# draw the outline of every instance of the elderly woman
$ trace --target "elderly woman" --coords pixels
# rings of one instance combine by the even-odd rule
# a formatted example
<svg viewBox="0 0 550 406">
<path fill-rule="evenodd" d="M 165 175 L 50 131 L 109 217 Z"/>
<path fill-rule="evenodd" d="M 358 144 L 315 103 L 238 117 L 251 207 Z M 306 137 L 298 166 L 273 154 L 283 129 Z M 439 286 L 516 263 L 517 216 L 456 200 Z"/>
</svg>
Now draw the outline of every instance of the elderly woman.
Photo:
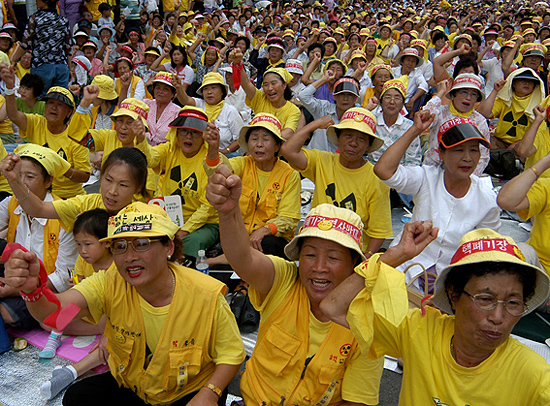
<svg viewBox="0 0 550 406">
<path fill-rule="evenodd" d="M 361 103 L 361 107 L 367 108 L 373 97 L 379 101 L 383 86 L 387 81 L 394 78 L 391 66 L 381 64 L 383 65 L 378 65 L 369 71 L 370 79 L 371 77 L 372 87 L 362 88 L 361 91 L 359 101 Z"/>
<path fill-rule="evenodd" d="M 108 237 L 100 241 L 109 241 L 117 270 L 96 272 L 73 288 L 57 296 L 63 307 L 70 305 L 81 308 L 76 317 L 88 317 L 95 323 L 105 314 L 109 321 L 106 328 L 109 372 L 78 381 L 64 395 L 64 405 L 80 405 L 84 399 L 89 399 L 90 404 L 105 404 L 115 402 L 138 404 L 148 403 L 182 405 L 193 403 L 207 405 L 225 404 L 225 396 L 222 392 L 237 372 L 245 354 L 235 320 L 223 295 L 225 288 L 223 284 L 205 275 L 176 264 L 179 259 L 181 241 L 175 237 L 178 228 L 163 210 L 154 206 L 138 203 L 125 207 L 109 224 Z M 32 315 L 42 322 L 56 307 L 42 295 L 46 288 L 39 277 L 39 264 L 35 253 L 15 250 L 6 265 L 6 284 L 20 291 Z"/>
<path fill-rule="evenodd" d="M 482 90 L 482 81 L 478 75 L 471 73 L 464 73 L 457 76 L 453 83 L 451 90 L 447 92 L 447 81 L 438 83 L 438 92 L 427 104 L 423 109 L 435 115 L 435 118 L 430 129 L 428 149 L 425 154 L 424 163 L 428 165 L 435 165 L 439 166 L 441 162 L 439 155 L 438 133 L 440 125 L 445 122 L 454 118 L 465 117 L 474 121 L 476 126 L 486 140 L 490 143 L 490 132 L 485 118 L 482 114 L 475 110 L 476 103 L 484 100 L 485 96 Z M 488 164 L 490 157 L 488 148 L 481 146 L 481 155 L 474 174 L 480 177 Z M 447 98 L 452 102 L 448 105 L 442 104 L 443 97 Z M 496 85 L 502 87 L 501 81 Z"/>
<path fill-rule="evenodd" d="M 128 58 L 124 57 L 120 57 L 115 64 L 115 72 L 118 76 L 115 80 L 115 88 L 120 100 L 128 98 L 135 98 L 142 101 L 146 94 L 145 86 L 145 82 L 133 72 L 135 67 L 132 61 Z"/>
<path fill-rule="evenodd" d="M 261 320 L 256 347 L 241 379 L 241 393 L 246 404 L 303 404 L 305 399 L 313 403 L 321 401 L 328 405 L 370 405 L 378 403 L 378 389 L 381 367 L 379 360 L 372 360 L 361 354 L 351 332 L 329 321 L 319 308 L 320 302 L 352 272 L 354 266 L 364 258 L 361 248 L 362 221 L 353 211 L 327 204 L 321 205 L 310 211 L 299 234 L 285 248 L 286 255 L 292 262 L 272 256 L 267 256 L 250 246 L 249 236 L 243 221 L 239 204 L 240 190 L 243 185 L 241 179 L 222 164 L 210 178 L 206 196 L 219 213 L 222 246 L 232 267 L 242 279 L 247 281 L 251 288 L 249 292 L 251 301 L 261 314 Z"/>
<path fill-rule="evenodd" d="M 281 122 L 283 128 L 282 132 L 283 138 L 287 139 L 291 137 L 296 130 L 300 116 L 300 111 L 298 107 L 290 102 L 292 95 L 290 88 L 288 85 L 292 80 L 292 76 L 285 68 L 269 68 L 263 75 L 263 80 L 261 83 L 263 90 L 259 90 L 251 83 L 247 74 L 242 64 L 243 53 L 238 48 L 231 51 L 229 58 L 232 63 L 233 70 L 240 69 L 241 84 L 245 91 L 247 97 L 246 102 L 253 110 L 257 114 L 261 112 L 272 114 Z"/>
<path fill-rule="evenodd" d="M 176 79 L 173 73 L 166 72 L 159 72 L 154 76 L 152 88 L 154 99 L 145 99 L 144 101 L 149 107 L 149 112 L 147 116 L 147 125 L 149 129 L 147 136 L 149 143 L 154 146 L 166 142 L 166 136 L 169 130 L 169 123 L 176 118 L 180 108 L 173 101 L 176 96 Z"/>
<path fill-rule="evenodd" d="M 375 135 L 376 123 L 375 118 L 370 111 L 362 108 L 350 108 L 341 116 L 339 124 L 335 125 L 330 116 L 325 116 L 305 126 L 282 145 L 282 153 L 292 167 L 316 184 L 312 208 L 325 202 L 349 209 L 359 214 L 366 226 L 363 230 L 363 251 L 369 256 L 380 248 L 385 239 L 392 236 L 389 194 L 389 189 L 373 174 L 373 165 L 363 158 L 366 153 L 373 152 L 383 144 L 382 140 Z M 304 149 L 303 145 L 312 132 L 320 128 L 327 128 L 327 136 L 330 142 L 338 146 L 340 153 Z"/>
<path fill-rule="evenodd" d="M 178 93 L 178 99 L 184 106 L 195 106 L 205 110 L 208 117 L 208 121 L 213 122 L 219 128 L 219 149 L 224 155 L 233 156 L 237 155 L 236 151 L 239 149 L 239 132 L 245 124 L 236 108 L 230 104 L 225 102 L 228 92 L 228 87 L 225 83 L 221 74 L 217 72 L 210 72 L 205 75 L 201 85 L 196 92 L 204 98 L 191 98 L 181 87 Z"/>
<path fill-rule="evenodd" d="M 422 71 L 418 68 L 424 63 L 424 59 L 420 57 L 417 50 L 413 48 L 406 48 L 397 59 L 399 66 L 392 69 L 393 75 L 395 77 L 408 76 L 408 83 L 406 99 L 406 107 L 409 113 L 412 113 L 418 111 L 424 98 L 423 96 L 430 90 Z"/>
<path fill-rule="evenodd" d="M 434 225 L 440 230 L 436 241 L 411 261 L 405 262 L 399 269 L 403 271 L 410 265 L 418 262 L 426 269 L 432 268 L 437 275 L 451 262 L 451 257 L 458 246 L 460 239 L 465 233 L 477 228 L 490 228 L 498 231 L 500 224 L 500 210 L 497 205 L 494 191 L 473 174 L 480 158 L 480 145 L 489 146 L 488 142 L 481 134 L 472 120 L 460 117 L 454 118 L 442 124 L 438 131 L 439 153 L 443 166 L 402 166 L 401 161 L 411 143 L 432 124 L 433 116 L 426 112 L 416 114 L 413 126 L 391 145 L 379 159 L 374 168 L 374 173 L 388 186 L 403 194 L 413 195 L 414 207 L 412 221 L 432 220 Z M 420 267 L 414 267 L 406 274 L 409 281 L 421 272 Z M 414 286 L 421 288 L 427 282 L 423 280 Z"/>
<path fill-rule="evenodd" d="M 426 405 L 430 404 L 453 405 L 477 404 L 490 406 L 511 405 L 525 406 L 550 404 L 550 367 L 546 361 L 510 336 L 512 329 L 521 317 L 545 303 L 550 292 L 548 276 L 539 268 L 526 263 L 521 252 L 512 239 L 487 229 L 474 230 L 464 235 L 450 265 L 443 269 L 436 282 L 436 292 L 431 301 L 447 315 L 434 308 L 408 310 L 406 293 L 401 275 L 397 275 L 392 267 L 418 253 L 427 241 L 433 240 L 436 230 L 428 234 L 429 226 L 418 222 L 408 226 L 409 232 L 404 235 L 405 243 L 390 249 L 376 261 L 372 259 L 355 269 L 356 273 L 334 289 L 321 305 L 321 309 L 333 320 L 350 327 L 364 352 L 370 350 L 375 357 L 384 354 L 404 359 L 404 371 L 399 404 L 408 405 Z M 385 304 L 396 310 L 396 317 L 392 320 L 378 313 Z M 378 275 L 384 275 L 384 284 L 376 281 Z"/>
<path fill-rule="evenodd" d="M 46 101 L 44 116 L 36 114 L 26 114 L 17 110 L 17 105 L 14 87 L 15 75 L 12 67 L 3 67 L 2 72 L 2 78 L 7 82 L 6 103 L 5 102 L 8 118 L 19 127 L 20 135 L 27 138 L 35 144 L 46 145 L 65 159 L 71 164 L 71 168 L 61 176 L 54 178 L 52 188 L 54 194 L 61 198 L 68 198 L 85 193 L 81 184 L 89 179 L 90 173 L 89 153 L 86 148 L 71 142 L 68 136 L 68 123 L 75 108 L 74 97 L 70 91 L 62 87 L 51 87 L 47 94 L 40 99 Z"/>
<path fill-rule="evenodd" d="M 285 258 L 284 247 L 293 237 L 300 218 L 300 193 L 301 185 L 299 173 L 294 170 L 285 162 L 278 158 L 279 152 L 284 140 L 281 134 L 281 126 L 276 117 L 266 113 L 256 115 L 249 126 L 245 126 L 240 130 L 239 143 L 248 156 L 231 158 L 230 161 L 233 172 L 243 180 L 243 189 L 239 203 L 246 228 L 250 236 L 250 243 L 252 247 L 268 255 L 274 255 Z M 218 151 L 219 137 L 213 124 L 209 124 L 205 133 L 205 138 L 210 145 L 206 161 L 209 176 L 214 170 L 209 169 L 219 162 Z M 211 264 L 228 263 L 224 256 L 210 260 Z"/>
<path fill-rule="evenodd" d="M 161 189 L 161 196 L 177 195 L 181 197 L 184 224 L 179 233 L 184 243 L 183 251 L 187 258 L 186 263 L 193 264 L 199 250 L 205 250 L 216 242 L 219 236 L 218 222 L 216 212 L 205 199 L 204 192 L 208 179 L 203 167 L 203 162 L 208 150 L 207 144 L 203 141 L 203 135 L 208 119 L 204 110 L 196 107 L 186 106 L 180 110 L 177 118 L 170 123 L 170 130 L 167 136 L 167 142 L 154 147 L 150 146 L 146 139 L 143 124 L 137 123 L 133 128 L 136 138 L 136 147 L 146 154 L 149 168 L 158 168 L 165 173 Z"/>
</svg>

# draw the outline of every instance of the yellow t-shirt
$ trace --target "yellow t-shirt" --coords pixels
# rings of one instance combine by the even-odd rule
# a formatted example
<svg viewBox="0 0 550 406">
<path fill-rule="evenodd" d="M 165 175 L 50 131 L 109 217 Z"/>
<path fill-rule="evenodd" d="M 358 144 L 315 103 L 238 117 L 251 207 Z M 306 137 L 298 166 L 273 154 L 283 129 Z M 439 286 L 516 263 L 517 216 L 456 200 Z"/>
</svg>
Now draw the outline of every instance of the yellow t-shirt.
<svg viewBox="0 0 550 406">
<path fill-rule="evenodd" d="M 521 140 L 533 121 L 524 113 L 530 101 L 530 96 L 525 98 L 521 98 L 514 97 L 511 106 L 508 108 L 502 99 L 497 98 L 494 104 L 492 111 L 494 117 L 499 118 L 497 126 L 495 130 L 494 136 L 508 144 L 512 144 Z"/>
<path fill-rule="evenodd" d="M 293 131 L 296 131 L 298 123 L 301 113 L 299 108 L 288 100 L 282 108 L 275 108 L 271 103 L 265 94 L 265 92 L 261 90 L 257 90 L 252 100 L 247 97 L 245 100 L 247 106 L 251 107 L 255 115 L 259 113 L 268 113 L 274 115 L 281 122 L 283 130 L 290 127 Z"/>
<path fill-rule="evenodd" d="M 550 274 L 550 247 L 548 235 L 550 223 L 550 205 L 547 203 L 550 202 L 550 177 L 541 177 L 532 185 L 527 194 L 529 202 L 529 208 L 524 210 L 516 212 L 524 221 L 533 217 L 533 225 L 528 242 L 535 250 L 546 272 Z"/>
<path fill-rule="evenodd" d="M 376 359 L 371 359 L 363 355 L 358 346 L 350 360 L 345 372 L 342 384 L 342 398 L 349 401 L 370 404 L 378 404 L 379 383 L 382 371 L 382 358 Z M 266 320 L 281 304 L 291 288 L 297 281 L 298 268 L 295 263 L 273 256 L 269 256 L 275 268 L 275 275 L 272 288 L 265 297 L 251 287 L 249 291 L 250 299 L 253 305 L 260 311 L 262 320 Z M 315 354 L 324 340 L 332 322 L 324 323 L 316 319 L 310 311 L 309 324 L 309 343 L 308 356 Z"/>
<path fill-rule="evenodd" d="M 404 362 L 404 369 L 399 404 L 404 406 L 425 405 L 486 405 L 542 406 L 550 404 L 550 366 L 543 358 L 514 339 L 510 338 L 496 349 L 490 357 L 477 366 L 469 368 L 458 365 L 451 354 L 450 343 L 455 331 L 455 323 L 454 316 L 442 315 L 437 308 L 427 307 L 425 317 L 419 309 L 410 310 L 404 321 L 396 327 L 381 317 L 374 317 L 374 341 L 372 349 L 377 356 L 384 354 L 402 358 Z M 367 311 L 347 316 L 353 329 L 361 329 L 368 325 L 361 322 L 368 315 Z"/>
<path fill-rule="evenodd" d="M 70 199 L 64 200 L 54 200 L 52 203 L 60 220 L 62 226 L 66 231 L 70 231 L 74 228 L 74 223 L 78 215 L 83 212 L 98 208 L 106 210 L 106 208 L 103 202 L 101 194 L 98 193 L 94 194 L 87 194 L 76 196 Z"/>
<path fill-rule="evenodd" d="M 92 264 L 91 264 L 87 262 L 79 255 L 76 261 L 75 268 L 75 273 L 83 279 L 88 277 L 95 273 L 95 271 Z M 115 264 L 113 260 L 107 271 L 115 270 L 117 269 Z"/>
<path fill-rule="evenodd" d="M 184 225 L 181 229 L 190 233 L 207 224 L 218 224 L 218 218 L 217 211 L 210 205 L 205 196 L 205 189 L 208 182 L 208 178 L 203 168 L 203 161 L 207 153 L 206 142 L 202 146 L 198 153 L 193 157 L 187 159 L 178 145 L 173 146 L 171 141 L 152 147 L 145 140 L 135 146 L 146 154 L 149 167 L 158 167 L 165 172 L 161 192 L 161 196 L 176 195 L 181 196 Z M 167 137 L 171 136 L 175 129 L 172 129 Z"/>
<path fill-rule="evenodd" d="M 11 194 L 12 194 L 12 191 L 10 187 L 8 182 L 2 173 L 0 171 L 0 192 L 7 192 Z M 7 151 L 3 145 L 1 138 L 0 141 L 0 160 L 4 159 L 7 155 Z"/>
<path fill-rule="evenodd" d="M 9 118 L 6 118 L 6 119 L 0 122 L 0 134 L 12 134 L 14 133 L 13 129 L 12 122 Z M 4 96 L 0 95 L 0 107 L 4 106 L 5 100 Z"/>
<path fill-rule="evenodd" d="M 339 155 L 324 151 L 303 149 L 308 162 L 306 169 L 301 171 L 302 175 L 314 182 L 316 186 L 312 202 L 312 208 L 323 203 L 327 203 L 352 210 L 360 215 L 364 224 L 363 235 L 363 251 L 367 247 L 371 238 L 389 238 L 393 236 L 389 195 L 389 188 L 373 173 L 373 165 L 367 162 L 360 169 L 347 169 L 339 162 Z"/>
<path fill-rule="evenodd" d="M 382 38 L 378 38 L 376 39 L 377 45 L 377 49 L 376 56 L 380 56 L 380 55 L 386 46 L 389 42 L 389 38 L 386 40 L 380 39 Z"/>
<path fill-rule="evenodd" d="M 89 173 L 91 169 L 89 157 L 89 151 L 84 147 L 71 140 L 68 136 L 68 128 L 60 134 L 52 134 L 47 127 L 47 120 L 44 116 L 33 114 L 26 114 L 27 120 L 27 126 L 26 131 L 21 131 L 21 136 L 28 138 L 31 142 L 51 149 L 70 163 L 72 168 Z M 76 183 L 64 176 L 54 178 L 53 183 L 53 193 L 59 197 L 65 199 L 73 197 L 85 193 L 81 183 Z"/>
<path fill-rule="evenodd" d="M 15 69 L 15 73 L 17 77 L 21 80 L 27 73 L 30 73 L 30 68 L 28 69 L 23 68 L 19 62 L 16 65 Z"/>
<path fill-rule="evenodd" d="M 535 153 L 526 159 L 524 167 L 525 167 L 525 170 L 531 167 L 543 157 L 550 153 L 550 133 L 544 122 L 537 131 L 533 145 L 536 149 Z M 541 177 L 550 177 L 550 171 L 546 169 L 541 175 Z"/>
</svg>

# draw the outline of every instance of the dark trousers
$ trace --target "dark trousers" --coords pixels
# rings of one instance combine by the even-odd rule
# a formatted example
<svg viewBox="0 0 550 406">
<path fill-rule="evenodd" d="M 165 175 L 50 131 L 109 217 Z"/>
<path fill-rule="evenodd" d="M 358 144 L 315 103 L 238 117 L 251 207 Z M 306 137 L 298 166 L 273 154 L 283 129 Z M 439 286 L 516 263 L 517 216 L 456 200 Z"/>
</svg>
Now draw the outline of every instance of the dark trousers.
<svg viewBox="0 0 550 406">
<path fill-rule="evenodd" d="M 147 404 L 131 390 L 124 387 L 120 387 L 115 379 L 110 372 L 83 379 L 70 386 L 67 390 L 63 398 L 63 405 L 68 406 L 122 406 L 143 406 Z M 193 392 L 171 404 L 174 406 L 181 406 L 185 405 L 195 396 L 197 392 Z M 221 406 L 225 406 L 228 391 L 224 391 L 218 403 Z"/>
</svg>

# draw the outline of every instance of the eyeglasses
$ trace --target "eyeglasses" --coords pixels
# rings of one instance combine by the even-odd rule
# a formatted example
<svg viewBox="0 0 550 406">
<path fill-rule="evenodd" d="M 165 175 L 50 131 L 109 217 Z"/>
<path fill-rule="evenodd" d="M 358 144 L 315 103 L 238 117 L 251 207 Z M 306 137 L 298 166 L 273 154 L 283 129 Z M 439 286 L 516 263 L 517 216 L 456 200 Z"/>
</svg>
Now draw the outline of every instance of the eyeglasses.
<svg viewBox="0 0 550 406">
<path fill-rule="evenodd" d="M 196 139 L 202 137 L 202 132 L 201 132 L 194 130 L 183 129 L 179 129 L 177 134 L 183 137 L 187 137 L 185 136 L 190 135 L 193 136 L 191 137 Z"/>
<path fill-rule="evenodd" d="M 126 252 L 129 245 L 131 245 L 136 252 L 144 252 L 149 250 L 152 242 L 160 240 L 158 239 L 152 239 L 143 237 L 145 238 L 136 238 L 129 242 L 129 241 L 121 239 L 122 240 L 116 240 L 111 243 L 110 250 L 113 255 L 120 255 Z"/>
<path fill-rule="evenodd" d="M 479 95 L 477 91 L 459 90 L 457 93 L 461 96 L 465 98 L 475 98 L 477 99 Z"/>
<path fill-rule="evenodd" d="M 516 316 L 521 316 L 528 311 L 528 305 L 521 300 L 517 299 L 513 299 L 505 301 L 497 300 L 493 295 L 484 293 L 480 294 L 473 295 L 463 290 L 464 293 L 469 296 L 472 300 L 479 308 L 483 310 L 490 311 L 496 308 L 499 303 L 502 303 L 507 312 L 511 315 Z"/>
</svg>

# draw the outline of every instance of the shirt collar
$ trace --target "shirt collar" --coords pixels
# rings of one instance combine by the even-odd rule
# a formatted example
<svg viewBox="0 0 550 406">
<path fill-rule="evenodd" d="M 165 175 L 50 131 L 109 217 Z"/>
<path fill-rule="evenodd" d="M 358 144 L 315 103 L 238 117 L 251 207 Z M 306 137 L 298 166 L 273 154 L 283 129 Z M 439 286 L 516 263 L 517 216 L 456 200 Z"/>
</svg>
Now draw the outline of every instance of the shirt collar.
<svg viewBox="0 0 550 406">
<path fill-rule="evenodd" d="M 37 221 L 40 225 L 45 226 L 48 220 L 49 219 L 43 218 L 32 218 Z M 18 204 L 16 208 L 14 210 L 14 214 L 19 215 L 23 213 L 24 213 L 22 207 Z M 48 191 L 44 199 L 45 202 L 50 202 L 54 200 L 53 197 L 49 191 Z"/>
</svg>

